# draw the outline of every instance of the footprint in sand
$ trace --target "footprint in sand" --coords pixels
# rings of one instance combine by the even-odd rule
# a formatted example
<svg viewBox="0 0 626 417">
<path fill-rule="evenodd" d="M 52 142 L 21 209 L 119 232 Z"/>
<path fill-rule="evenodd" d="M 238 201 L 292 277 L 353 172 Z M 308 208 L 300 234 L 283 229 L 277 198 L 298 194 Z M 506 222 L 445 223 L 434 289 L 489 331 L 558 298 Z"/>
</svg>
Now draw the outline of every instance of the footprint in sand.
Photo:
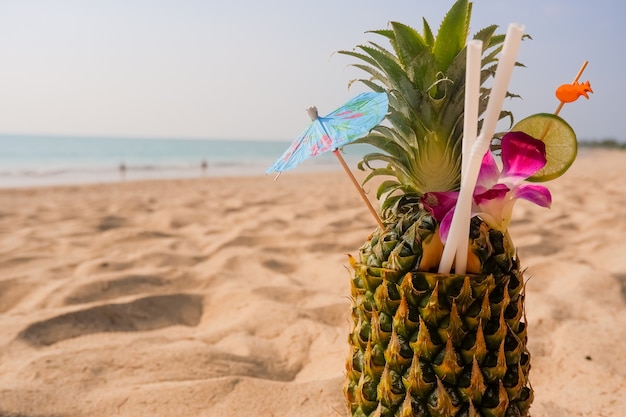
<svg viewBox="0 0 626 417">
<path fill-rule="evenodd" d="M 154 330 L 176 325 L 195 326 L 199 324 L 203 311 L 203 297 L 199 295 L 181 294 L 166 295 L 146 297 L 128 303 L 118 304 L 109 304 L 63 314 L 46 320 L 33 323 L 19 333 L 18 338 L 38 347 L 51 345 L 64 340 L 95 333 L 108 332 L 129 332 Z"/>
<path fill-rule="evenodd" d="M 144 230 L 146 231 L 141 231 L 129 236 L 125 236 L 119 239 L 118 238 L 118 242 L 129 242 L 142 241 L 152 239 L 156 239 L 169 238 L 176 237 L 176 235 L 154 230 Z"/>
<path fill-rule="evenodd" d="M 291 263 L 285 262 L 271 258 L 273 259 L 268 259 L 262 262 L 262 265 L 266 268 L 275 272 L 286 274 L 292 273 L 296 271 L 297 267 Z"/>
<path fill-rule="evenodd" d="M 253 235 L 241 235 L 225 242 L 221 246 L 218 250 L 227 249 L 225 248 L 242 246 L 245 247 L 253 247 L 262 244 L 265 240 L 264 238 Z"/>
<path fill-rule="evenodd" d="M 350 309 L 348 299 L 343 302 L 339 302 L 312 308 L 302 308 L 300 312 L 300 316 L 331 326 L 342 326 L 348 323 Z M 254 293 L 264 298 L 286 304 L 295 304 L 299 303 L 303 300 L 312 298 L 316 293 L 313 291 L 301 288 L 296 288 L 284 286 L 267 286 L 254 289 Z"/>
<path fill-rule="evenodd" d="M 550 256 L 555 254 L 559 252 L 560 248 L 552 242 L 545 239 L 542 239 L 539 243 L 530 245 L 519 245 L 519 251 L 525 256 Z"/>
<path fill-rule="evenodd" d="M 75 268 L 74 274 L 77 276 L 87 276 L 102 273 L 106 273 L 114 271 L 120 271 L 132 268 L 133 264 L 129 262 L 103 258 L 97 258 L 95 259 L 91 259 L 81 263 Z"/>
<path fill-rule="evenodd" d="M 297 303 L 300 301 L 305 299 L 315 293 L 312 291 L 301 288 L 297 288 L 282 286 L 266 286 L 254 289 L 254 293 L 270 300 L 288 304 L 293 303 Z"/>
<path fill-rule="evenodd" d="M 313 320 L 329 326 L 345 328 L 349 322 L 350 303 L 346 300 L 346 302 L 330 304 L 325 306 L 304 310 L 303 315 Z"/>
<path fill-rule="evenodd" d="M 150 292 L 163 287 L 169 282 L 159 276 L 141 275 L 131 275 L 122 278 L 111 280 L 105 280 L 89 283 L 76 288 L 72 293 L 65 298 L 64 304 L 69 305 L 80 304 L 117 298 L 121 296 Z"/>
<path fill-rule="evenodd" d="M 121 227 L 126 225 L 126 220 L 120 216 L 109 215 L 102 218 L 98 224 L 97 229 L 101 231 L 106 231 L 112 229 Z"/>
<path fill-rule="evenodd" d="M 619 273 L 613 275 L 616 280 L 617 280 L 621 287 L 621 292 L 622 298 L 626 304 L 626 273 Z"/>
<path fill-rule="evenodd" d="M 0 281 L 0 313 L 5 313 L 15 306 L 34 289 L 38 285 L 28 282 L 25 277 L 16 278 Z"/>
</svg>

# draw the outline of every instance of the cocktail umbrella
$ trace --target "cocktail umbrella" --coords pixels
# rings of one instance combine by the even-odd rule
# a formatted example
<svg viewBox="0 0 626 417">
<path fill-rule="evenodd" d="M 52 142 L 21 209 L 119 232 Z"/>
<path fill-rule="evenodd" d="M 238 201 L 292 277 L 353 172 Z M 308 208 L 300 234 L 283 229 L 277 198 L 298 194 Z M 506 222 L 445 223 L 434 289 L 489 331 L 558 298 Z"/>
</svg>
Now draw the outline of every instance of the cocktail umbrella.
<svg viewBox="0 0 626 417">
<path fill-rule="evenodd" d="M 342 106 L 324 117 L 319 117 L 316 106 L 306 110 L 313 121 L 309 126 L 291 145 L 279 159 L 267 169 L 266 173 L 279 173 L 294 168 L 301 162 L 310 157 L 319 155 L 331 150 L 338 159 L 381 228 L 385 227 L 356 179 L 348 167 L 340 153 L 339 149 L 345 145 L 363 136 L 382 121 L 388 110 L 388 98 L 386 93 L 367 92 L 358 95 L 347 102 Z"/>
</svg>

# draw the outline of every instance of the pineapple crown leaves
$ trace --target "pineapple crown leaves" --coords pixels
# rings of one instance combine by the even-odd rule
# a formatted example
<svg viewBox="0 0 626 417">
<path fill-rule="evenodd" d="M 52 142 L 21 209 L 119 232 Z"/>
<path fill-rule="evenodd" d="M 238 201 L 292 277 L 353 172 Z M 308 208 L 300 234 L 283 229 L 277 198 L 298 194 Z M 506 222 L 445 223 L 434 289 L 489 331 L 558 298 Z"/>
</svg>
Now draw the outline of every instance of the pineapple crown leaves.
<svg viewBox="0 0 626 417">
<path fill-rule="evenodd" d="M 427 21 L 423 18 L 423 33 L 401 23 L 389 22 L 389 28 L 369 32 L 384 37 L 392 47 L 388 49 L 374 42 L 358 46 L 352 51 L 343 50 L 338 53 L 356 58 L 361 62 L 351 65 L 365 72 L 370 78 L 355 79 L 377 92 L 387 92 L 389 99 L 389 112 L 386 118 L 390 126 L 380 125 L 364 137 L 354 142 L 371 144 L 381 151 L 365 155 L 358 168 L 371 170 L 364 183 L 377 176 L 391 176 L 380 184 L 377 195 L 385 199 L 395 193 L 414 193 L 419 195 L 431 191 L 446 191 L 458 189 L 460 181 L 461 146 L 463 118 L 466 57 L 466 43 L 469 33 L 471 5 L 467 0 L 458 0 L 446 14 L 435 37 Z M 492 25 L 477 32 L 473 38 L 483 42 L 481 86 L 494 74 L 505 35 L 495 34 L 498 26 Z M 490 89 L 481 87 L 479 114 L 483 113 L 486 108 Z M 512 117 L 510 113 L 502 112 L 499 118 Z"/>
</svg>

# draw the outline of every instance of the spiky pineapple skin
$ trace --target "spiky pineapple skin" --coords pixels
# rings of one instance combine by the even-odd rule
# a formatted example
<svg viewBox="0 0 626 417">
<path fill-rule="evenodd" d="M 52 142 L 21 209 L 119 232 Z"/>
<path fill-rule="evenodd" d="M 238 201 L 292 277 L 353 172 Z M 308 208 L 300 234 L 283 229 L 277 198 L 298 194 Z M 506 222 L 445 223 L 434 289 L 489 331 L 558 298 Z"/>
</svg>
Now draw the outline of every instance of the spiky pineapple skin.
<svg viewBox="0 0 626 417">
<path fill-rule="evenodd" d="M 438 261 L 429 259 L 429 253 L 436 245 L 436 221 L 416 201 L 398 206 L 384 231 L 377 230 L 360 249 L 359 259 L 350 259 L 354 272 L 351 284 L 353 330 L 349 334 L 350 353 L 346 364 L 347 376 L 344 391 L 348 407 L 352 416 L 499 417 L 527 416 L 533 393 L 528 383 L 530 357 L 526 347 L 527 329 L 524 319 L 523 277 L 517 259 L 506 246 L 506 241 L 500 232 L 490 229 L 477 218 L 473 219 L 470 235 L 472 252 L 481 268 L 480 274 L 457 275 L 428 272 Z"/>
</svg>

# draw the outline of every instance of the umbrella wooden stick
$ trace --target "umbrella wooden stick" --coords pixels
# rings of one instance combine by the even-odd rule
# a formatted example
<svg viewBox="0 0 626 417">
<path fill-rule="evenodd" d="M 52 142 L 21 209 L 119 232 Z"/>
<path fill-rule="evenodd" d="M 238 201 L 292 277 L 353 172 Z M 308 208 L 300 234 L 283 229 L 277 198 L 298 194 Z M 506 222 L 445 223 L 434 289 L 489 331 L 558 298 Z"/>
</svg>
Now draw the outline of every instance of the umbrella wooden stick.
<svg viewBox="0 0 626 417">
<path fill-rule="evenodd" d="M 356 188 L 359 194 L 367 206 L 371 214 L 373 215 L 382 231 L 385 229 L 384 225 L 382 221 L 376 212 L 374 208 L 356 179 L 346 163 L 344 159 L 341 155 L 339 149 L 334 149 L 333 153 L 338 159 L 347 174 Z"/>
</svg>

